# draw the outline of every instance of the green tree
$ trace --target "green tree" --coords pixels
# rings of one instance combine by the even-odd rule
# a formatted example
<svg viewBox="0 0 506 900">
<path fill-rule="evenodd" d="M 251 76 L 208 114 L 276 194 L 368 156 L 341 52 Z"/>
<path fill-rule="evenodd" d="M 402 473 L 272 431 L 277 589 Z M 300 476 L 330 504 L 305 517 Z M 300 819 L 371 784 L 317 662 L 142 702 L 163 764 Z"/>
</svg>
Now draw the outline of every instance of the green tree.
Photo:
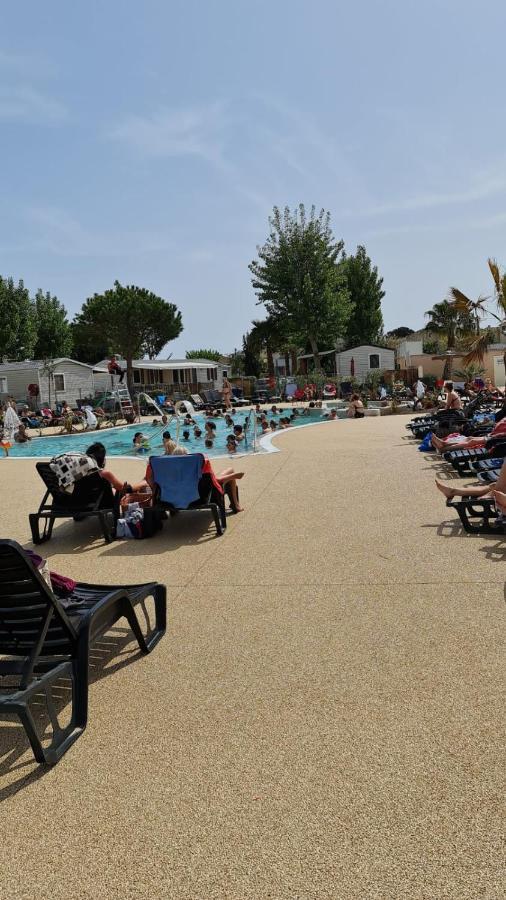
<svg viewBox="0 0 506 900">
<path fill-rule="evenodd" d="M 72 356 L 75 360 L 92 365 L 107 357 L 109 353 L 109 344 L 103 335 L 98 336 L 81 327 L 75 320 L 70 324 L 72 339 Z"/>
<path fill-rule="evenodd" d="M 127 361 L 127 381 L 130 391 L 133 386 L 132 362 L 136 358 L 141 358 L 147 353 L 156 355 L 168 341 L 175 339 L 182 331 L 182 317 L 175 304 L 166 301 L 146 289 L 131 285 L 124 286 L 115 280 L 114 288 L 106 291 L 102 295 L 96 294 L 85 302 L 74 323 L 74 335 L 77 335 L 77 344 L 87 346 L 94 337 L 98 341 L 107 341 L 108 351 L 118 353 Z"/>
<path fill-rule="evenodd" d="M 247 376 L 260 377 L 262 366 L 257 341 L 250 342 L 249 337 L 249 331 L 243 337 L 244 374 Z"/>
<path fill-rule="evenodd" d="M 0 275 L 0 360 L 7 359 L 18 361 L 33 358 L 33 354 L 36 336 L 36 330 L 34 305 L 21 279 L 15 284 L 12 278 L 3 279 Z"/>
<path fill-rule="evenodd" d="M 364 246 L 358 246 L 355 254 L 348 257 L 344 256 L 342 264 L 346 277 L 347 286 L 352 306 L 351 314 L 348 321 L 346 339 L 348 346 L 354 346 L 362 344 L 374 344 L 379 340 L 383 325 L 381 303 L 385 293 L 382 289 L 383 279 L 379 277 L 377 267 L 373 266 Z"/>
<path fill-rule="evenodd" d="M 190 360 L 197 359 L 201 359 L 218 362 L 223 358 L 223 354 L 216 350 L 208 349 L 204 349 L 200 350 L 192 350 L 186 351 L 186 359 Z"/>
<path fill-rule="evenodd" d="M 35 295 L 34 306 L 37 334 L 34 355 L 36 359 L 49 360 L 70 355 L 72 347 L 72 334 L 65 307 L 55 296 L 51 296 L 49 292 L 44 293 L 40 288 Z"/>
<path fill-rule="evenodd" d="M 257 248 L 258 258 L 250 263 L 249 268 L 252 274 L 252 284 L 260 303 L 264 304 L 270 317 L 274 320 L 282 322 L 286 331 L 296 343 L 303 345 L 309 340 L 316 370 L 321 370 L 317 347 L 321 341 L 334 341 L 345 333 L 351 309 L 344 270 L 340 264 L 344 242 L 335 240 L 330 225 L 330 215 L 322 209 L 317 216 L 313 206 L 308 217 L 301 203 L 293 213 L 286 207 L 283 213 L 275 206 L 269 219 L 270 234 L 263 246 Z"/>
<path fill-rule="evenodd" d="M 391 338 L 400 338 L 400 339 L 408 337 L 410 335 L 415 333 L 413 329 L 405 326 L 401 326 L 386 333 L 384 337 Z"/>
</svg>

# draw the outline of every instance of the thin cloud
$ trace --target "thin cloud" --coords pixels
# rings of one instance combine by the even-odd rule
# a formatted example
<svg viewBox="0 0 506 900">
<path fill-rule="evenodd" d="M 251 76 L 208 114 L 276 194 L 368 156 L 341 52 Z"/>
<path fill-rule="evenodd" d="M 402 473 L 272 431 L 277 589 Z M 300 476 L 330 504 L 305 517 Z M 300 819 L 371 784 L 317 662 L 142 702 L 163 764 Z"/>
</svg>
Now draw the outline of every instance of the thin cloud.
<svg viewBox="0 0 506 900">
<path fill-rule="evenodd" d="M 67 117 L 67 109 L 61 102 L 45 95 L 27 86 L 8 86 L 2 85 L 0 89 L 0 121 L 16 121 L 31 124 L 56 124 Z"/>
<path fill-rule="evenodd" d="M 204 161 L 218 172 L 231 189 L 239 193 L 264 210 L 269 209 L 271 204 L 263 194 L 252 182 L 250 173 L 244 171 L 240 164 L 232 162 L 230 147 L 235 125 L 229 106 L 223 101 L 217 101 L 207 106 L 174 110 L 161 108 L 149 115 L 129 115 L 107 133 L 110 139 L 122 142 L 141 155 L 152 158 L 193 157 Z"/>
<path fill-rule="evenodd" d="M 217 102 L 208 107 L 180 109 L 176 110 L 160 109 L 148 116 L 129 115 L 109 132 L 110 138 L 124 142 L 144 155 L 158 157 L 183 156 L 194 155 L 213 162 L 221 159 L 223 148 L 223 140 L 222 133 L 226 123 L 224 104 Z"/>
<path fill-rule="evenodd" d="M 25 221 L 31 229 L 29 245 L 24 249 L 39 252 L 50 253 L 56 256 L 69 257 L 120 257 L 169 251 L 175 249 L 176 245 L 172 234 L 151 230 L 100 232 L 94 228 L 89 230 L 65 210 L 60 208 L 47 206 L 31 208 L 25 212 Z"/>
</svg>

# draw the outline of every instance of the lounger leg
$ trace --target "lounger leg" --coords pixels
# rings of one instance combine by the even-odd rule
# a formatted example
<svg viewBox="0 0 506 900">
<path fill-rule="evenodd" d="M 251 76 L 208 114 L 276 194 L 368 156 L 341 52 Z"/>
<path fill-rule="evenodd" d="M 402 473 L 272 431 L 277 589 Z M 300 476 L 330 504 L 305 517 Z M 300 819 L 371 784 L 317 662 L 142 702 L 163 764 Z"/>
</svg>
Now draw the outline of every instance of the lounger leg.
<svg viewBox="0 0 506 900">
<path fill-rule="evenodd" d="M 101 527 L 105 542 L 110 543 L 114 540 L 114 520 L 110 512 L 103 513 L 99 513 L 99 518 Z M 110 521 L 112 517 L 112 522 Z"/>
<path fill-rule="evenodd" d="M 33 544 L 40 544 L 50 539 L 52 534 L 55 519 L 52 517 L 41 516 L 37 513 L 29 514 L 29 522 L 32 535 Z M 41 535 L 40 528 L 40 519 L 44 519 L 44 528 Z"/>
<path fill-rule="evenodd" d="M 18 712 L 19 718 L 24 728 L 30 743 L 35 759 L 39 763 L 47 763 L 46 755 L 38 734 L 32 715 L 27 705 L 19 706 Z"/>
<path fill-rule="evenodd" d="M 130 601 L 131 600 L 125 599 L 122 606 L 123 614 L 127 620 L 134 635 L 138 642 L 141 652 L 145 653 L 149 653 L 149 647 L 143 634 L 133 607 Z"/>
<path fill-rule="evenodd" d="M 146 641 L 148 652 L 150 652 L 166 632 L 167 620 L 167 601 L 166 599 L 167 593 L 165 585 L 158 584 L 155 588 L 153 592 L 155 608 L 155 627 L 151 634 L 147 636 Z"/>
</svg>

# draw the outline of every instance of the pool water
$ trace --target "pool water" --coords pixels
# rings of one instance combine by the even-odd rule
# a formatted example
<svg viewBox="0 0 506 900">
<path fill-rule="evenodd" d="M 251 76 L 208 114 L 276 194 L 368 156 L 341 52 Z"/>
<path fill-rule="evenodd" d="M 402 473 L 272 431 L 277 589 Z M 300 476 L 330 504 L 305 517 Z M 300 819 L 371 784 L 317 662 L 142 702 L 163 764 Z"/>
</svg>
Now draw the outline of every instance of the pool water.
<svg viewBox="0 0 506 900">
<path fill-rule="evenodd" d="M 32 457 L 49 458 L 61 453 L 72 451 L 84 452 L 93 442 L 98 441 L 104 444 L 108 456 L 126 456 L 137 458 L 163 452 L 162 432 L 169 431 L 172 439 L 176 440 L 176 421 L 164 426 L 147 424 L 126 426 L 121 428 L 107 429 L 80 434 L 45 437 L 37 437 L 26 443 L 13 445 L 9 452 L 9 457 Z M 181 423 L 179 427 L 179 443 L 190 452 L 203 452 L 210 457 L 222 456 L 227 453 L 226 446 L 226 437 L 232 433 L 232 428 L 226 425 L 224 419 L 218 418 L 212 420 L 216 425 L 216 437 L 213 449 L 205 448 L 205 416 L 197 414 L 194 418 L 202 433 L 202 438 L 195 438 L 193 432 L 194 426 L 185 426 Z M 297 416 L 292 424 L 293 428 L 308 425 L 322 420 L 323 409 L 309 410 L 310 416 Z M 149 448 L 141 453 L 134 450 L 133 445 L 134 434 L 141 430 L 148 440 Z M 245 439 L 238 443 L 237 454 L 253 452 L 253 435 L 250 430 Z M 238 413 L 233 417 L 235 424 L 246 425 L 250 411 Z M 290 412 L 282 410 L 280 417 L 267 414 L 269 422 L 272 418 L 277 421 Z M 191 433 L 188 441 L 183 439 L 183 433 L 186 429 Z M 258 439 L 262 436 L 258 425 Z"/>
</svg>

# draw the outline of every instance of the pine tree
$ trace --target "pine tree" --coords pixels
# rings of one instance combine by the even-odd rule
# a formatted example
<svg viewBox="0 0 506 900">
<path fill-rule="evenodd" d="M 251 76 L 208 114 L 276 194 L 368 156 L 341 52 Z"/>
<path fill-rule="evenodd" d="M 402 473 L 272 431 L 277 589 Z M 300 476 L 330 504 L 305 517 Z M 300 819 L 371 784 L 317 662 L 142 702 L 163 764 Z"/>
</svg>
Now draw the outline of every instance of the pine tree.
<svg viewBox="0 0 506 900">
<path fill-rule="evenodd" d="M 0 276 L 0 361 L 4 359 L 19 361 L 32 358 L 36 335 L 34 305 L 30 298 L 28 291 L 20 279 L 16 286 L 12 278 L 5 279 Z"/>
<path fill-rule="evenodd" d="M 353 307 L 348 323 L 346 337 L 347 345 L 351 347 L 363 344 L 373 344 L 377 342 L 382 332 L 383 322 L 381 302 L 385 294 L 382 289 L 383 279 L 378 276 L 377 268 L 373 266 L 364 246 L 358 246 L 355 254 L 344 258 L 342 264 L 350 297 Z"/>
<path fill-rule="evenodd" d="M 56 297 L 39 289 L 35 296 L 34 304 L 37 334 L 34 355 L 35 359 L 49 360 L 68 356 L 72 349 L 72 334 L 65 307 Z"/>
</svg>

